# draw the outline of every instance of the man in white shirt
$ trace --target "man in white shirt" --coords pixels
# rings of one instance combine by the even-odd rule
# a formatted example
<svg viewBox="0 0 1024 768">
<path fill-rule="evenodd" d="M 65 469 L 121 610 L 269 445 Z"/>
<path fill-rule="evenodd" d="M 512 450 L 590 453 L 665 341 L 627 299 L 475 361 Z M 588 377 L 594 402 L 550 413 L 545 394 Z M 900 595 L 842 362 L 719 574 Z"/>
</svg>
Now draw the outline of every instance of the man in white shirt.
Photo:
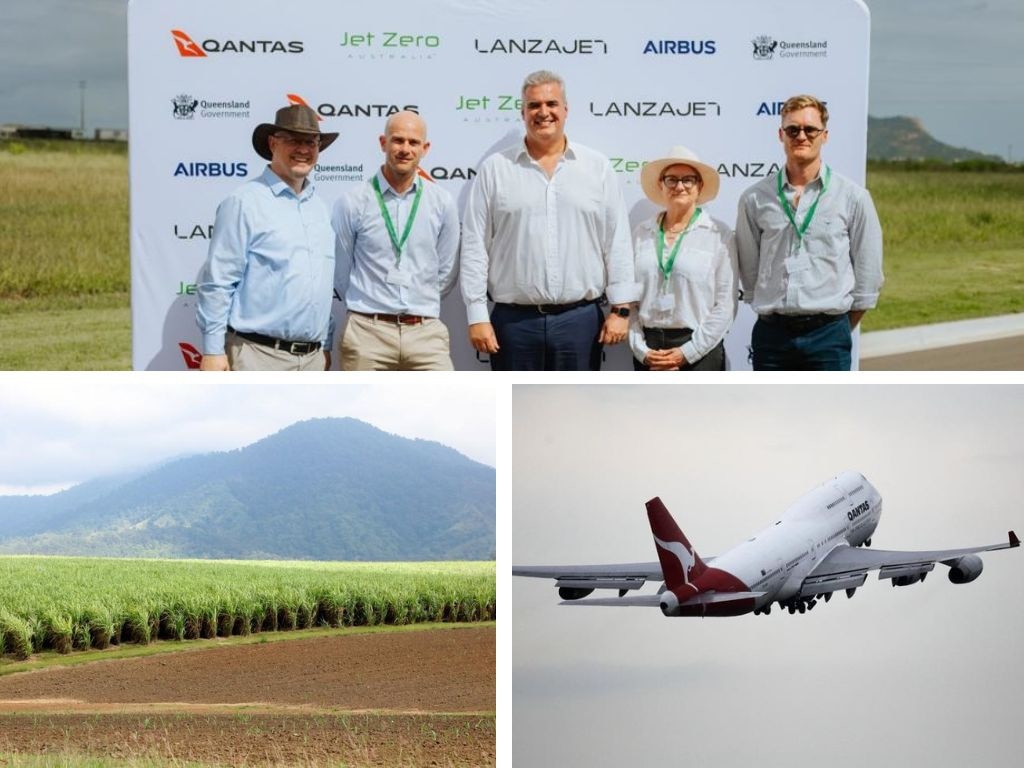
<svg viewBox="0 0 1024 768">
<path fill-rule="evenodd" d="M 852 332 L 868 309 L 875 307 L 882 284 L 882 235 L 879 220 L 868 191 L 825 165 L 820 152 L 828 137 L 826 104 L 810 95 L 799 95 L 788 99 L 782 107 L 782 123 L 778 134 L 786 155 L 786 166 L 777 174 L 761 180 L 744 192 L 739 202 L 736 230 L 738 262 L 744 297 L 759 317 L 751 334 L 754 370 L 851 370 Z"/>
<path fill-rule="evenodd" d="M 602 345 L 623 342 L 628 332 L 629 304 L 637 300 L 627 210 L 608 158 L 584 146 L 568 142 L 563 129 L 568 110 L 563 80 L 553 73 L 540 70 L 527 76 L 522 89 L 525 142 L 492 155 L 483 160 L 470 190 L 463 226 L 461 288 L 467 308 L 470 344 L 479 352 L 489 353 L 493 370 L 599 370 Z M 600 306 L 606 297 L 612 308 L 606 318 Z M 493 313 L 488 317 L 487 297 L 495 302 Z"/>
<path fill-rule="evenodd" d="M 439 318 L 441 297 L 453 287 L 457 273 L 459 226 L 457 207 L 450 193 L 419 172 L 419 164 L 430 148 L 425 123 L 417 113 L 402 111 L 389 117 L 379 143 L 386 159 L 370 182 L 349 191 L 337 201 L 331 221 L 336 233 L 336 289 L 345 300 L 348 311 L 347 326 L 340 346 L 342 370 L 452 370 L 448 330 Z"/>
</svg>

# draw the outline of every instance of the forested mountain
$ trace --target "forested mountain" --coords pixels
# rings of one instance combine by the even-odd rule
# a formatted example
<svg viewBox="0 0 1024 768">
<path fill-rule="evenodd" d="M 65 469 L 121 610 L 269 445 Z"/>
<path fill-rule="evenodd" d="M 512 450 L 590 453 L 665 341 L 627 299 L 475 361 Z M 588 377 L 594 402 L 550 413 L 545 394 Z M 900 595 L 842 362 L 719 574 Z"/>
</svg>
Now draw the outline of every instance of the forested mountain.
<svg viewBox="0 0 1024 768">
<path fill-rule="evenodd" d="M 495 551 L 495 471 L 439 443 L 401 438 L 354 419 L 320 419 L 298 423 L 243 449 L 186 457 L 138 474 L 94 480 L 50 497 L 0 497 L 0 553 L 264 559 L 375 560 L 493 559 Z"/>
</svg>

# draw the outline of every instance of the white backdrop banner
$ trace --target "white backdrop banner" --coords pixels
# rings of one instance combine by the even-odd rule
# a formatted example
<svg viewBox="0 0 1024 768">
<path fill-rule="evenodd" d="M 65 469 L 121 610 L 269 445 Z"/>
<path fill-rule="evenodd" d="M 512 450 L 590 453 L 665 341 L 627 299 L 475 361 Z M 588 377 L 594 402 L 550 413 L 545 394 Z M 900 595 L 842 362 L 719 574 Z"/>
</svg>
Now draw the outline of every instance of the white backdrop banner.
<svg viewBox="0 0 1024 768">
<path fill-rule="evenodd" d="M 792 3 L 758 0 L 685 3 L 674 0 L 500 0 L 392 0 L 385 4 L 308 0 L 294 7 L 276 0 L 132 0 L 129 9 L 129 73 L 133 364 L 136 369 L 174 370 L 198 366 L 200 338 L 195 319 L 195 282 L 205 257 L 217 205 L 233 188 L 261 173 L 265 163 L 251 148 L 251 131 L 288 103 L 307 103 L 322 117 L 321 129 L 342 134 L 322 156 L 313 177 L 318 192 L 330 206 L 346 187 L 367 182 L 383 159 L 377 139 L 390 112 L 412 108 L 426 119 L 432 144 L 423 169 L 461 201 L 481 159 L 498 147 L 522 137 L 519 93 L 525 74 L 547 68 L 566 79 L 568 108 L 567 135 L 608 155 L 620 177 L 633 225 L 654 212 L 638 185 L 641 165 L 682 143 L 723 174 L 720 195 L 706 207 L 712 215 L 733 227 L 737 201 L 743 189 L 779 169 L 784 157 L 777 135 L 779 105 L 791 95 L 810 92 L 828 103 L 830 136 L 824 155 L 834 169 L 863 184 L 866 152 L 869 15 L 861 0 L 805 3 L 795 15 Z M 467 342 L 464 306 L 457 287 L 444 303 L 442 317 L 451 330 L 453 360 L 458 369 L 487 369 Z M 726 342 L 731 368 L 746 368 L 753 314 L 744 306 Z M 630 369 L 630 354 L 624 344 L 608 350 L 604 368 Z M 336 317 L 343 317 L 343 304 L 335 297 Z"/>
</svg>

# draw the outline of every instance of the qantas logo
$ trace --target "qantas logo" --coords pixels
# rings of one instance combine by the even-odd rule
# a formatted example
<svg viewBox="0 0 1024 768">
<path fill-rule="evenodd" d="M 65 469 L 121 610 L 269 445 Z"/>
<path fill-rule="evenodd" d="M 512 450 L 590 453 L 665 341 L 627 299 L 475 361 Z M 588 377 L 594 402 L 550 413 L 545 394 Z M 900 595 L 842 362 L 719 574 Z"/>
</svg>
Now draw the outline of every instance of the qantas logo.
<svg viewBox="0 0 1024 768">
<path fill-rule="evenodd" d="M 296 54 L 304 52 L 304 43 L 300 41 L 254 40 L 227 40 L 205 39 L 198 45 L 185 31 L 178 29 L 172 29 L 171 34 L 181 57 L 206 57 L 211 53 L 291 53 Z"/>
<path fill-rule="evenodd" d="M 313 107 L 304 99 L 299 95 L 290 93 L 286 95 L 287 100 L 290 105 L 304 106 L 312 109 Z M 317 115 L 317 120 L 322 122 L 323 118 L 319 115 Z"/>
<path fill-rule="evenodd" d="M 186 367 L 191 370 L 196 370 L 200 369 L 202 358 L 202 354 L 191 344 L 184 342 L 179 342 L 179 348 L 183 356 Z"/>
<path fill-rule="evenodd" d="M 171 30 L 172 37 L 178 49 L 179 53 L 182 57 L 206 57 L 207 54 L 193 41 L 188 34 L 181 30 Z"/>
<path fill-rule="evenodd" d="M 659 539 L 655 536 L 654 539 L 658 546 L 674 556 L 679 561 L 683 574 L 683 579 L 685 584 L 690 585 L 689 576 L 690 572 L 695 565 L 696 561 L 692 553 L 683 546 L 681 542 L 666 542 Z"/>
<path fill-rule="evenodd" d="M 856 507 L 851 510 L 847 513 L 848 519 L 852 521 L 869 510 L 870 506 L 868 501 L 864 501 Z"/>
</svg>

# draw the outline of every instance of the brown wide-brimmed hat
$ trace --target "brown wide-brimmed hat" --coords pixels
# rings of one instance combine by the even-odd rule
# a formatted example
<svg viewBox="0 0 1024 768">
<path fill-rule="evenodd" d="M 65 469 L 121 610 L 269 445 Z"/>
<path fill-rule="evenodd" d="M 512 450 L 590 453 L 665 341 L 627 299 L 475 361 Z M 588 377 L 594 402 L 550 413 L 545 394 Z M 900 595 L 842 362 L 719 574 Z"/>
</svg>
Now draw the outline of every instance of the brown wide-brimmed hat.
<svg viewBox="0 0 1024 768">
<path fill-rule="evenodd" d="M 274 124 L 264 123 L 257 126 L 252 135 L 252 143 L 255 150 L 263 159 L 272 160 L 272 154 L 269 147 L 268 137 L 273 133 L 283 130 L 299 134 L 316 135 L 320 136 L 320 151 L 326 149 L 338 136 L 338 132 L 320 132 L 318 116 L 312 108 L 306 105 L 292 105 L 279 109 L 276 113 Z"/>
<path fill-rule="evenodd" d="M 659 187 L 660 179 L 665 169 L 673 165 L 680 164 L 688 165 L 696 169 L 702 180 L 702 188 L 696 202 L 700 204 L 716 198 L 720 185 L 720 177 L 718 171 L 711 166 L 701 162 L 693 151 L 681 145 L 671 148 L 666 157 L 647 162 L 643 167 L 641 173 L 641 185 L 644 192 L 651 201 L 660 206 L 664 204 Z"/>
</svg>

